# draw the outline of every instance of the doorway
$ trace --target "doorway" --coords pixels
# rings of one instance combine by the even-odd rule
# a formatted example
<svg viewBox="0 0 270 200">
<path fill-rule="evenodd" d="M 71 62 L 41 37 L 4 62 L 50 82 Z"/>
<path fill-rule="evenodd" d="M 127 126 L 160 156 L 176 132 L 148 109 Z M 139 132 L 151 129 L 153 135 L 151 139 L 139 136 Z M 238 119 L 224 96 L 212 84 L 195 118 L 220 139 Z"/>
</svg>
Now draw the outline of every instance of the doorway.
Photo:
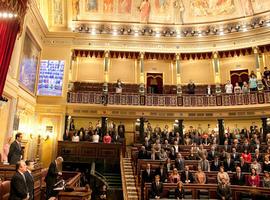
<svg viewBox="0 0 270 200">
<path fill-rule="evenodd" d="M 247 82 L 248 84 L 249 78 L 248 69 L 243 69 L 245 70 L 234 70 L 230 71 L 231 82 L 233 85 L 234 87 L 237 82 L 238 82 L 240 87 L 242 87 L 243 83 L 243 82 Z"/>
<path fill-rule="evenodd" d="M 147 91 L 148 93 L 157 94 L 162 94 L 163 92 L 163 74 L 161 73 L 147 73 Z"/>
</svg>

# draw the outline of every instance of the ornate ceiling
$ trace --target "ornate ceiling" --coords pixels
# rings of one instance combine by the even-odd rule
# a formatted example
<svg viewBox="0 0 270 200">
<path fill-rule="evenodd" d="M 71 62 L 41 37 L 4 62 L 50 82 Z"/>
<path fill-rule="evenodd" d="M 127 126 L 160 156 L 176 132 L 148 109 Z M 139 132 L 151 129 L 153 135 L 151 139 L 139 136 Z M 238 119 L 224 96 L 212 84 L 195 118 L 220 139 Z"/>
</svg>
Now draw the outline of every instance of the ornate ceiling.
<svg viewBox="0 0 270 200">
<path fill-rule="evenodd" d="M 239 47 L 237 43 L 241 42 L 241 48 L 265 44 L 269 43 L 266 36 L 270 34 L 270 0 L 35 0 L 51 34 L 56 34 L 60 32 L 68 37 L 72 37 L 72 43 L 90 45 L 95 49 L 99 49 L 103 46 L 106 48 L 111 48 L 110 46 L 118 47 L 120 36 L 124 39 L 126 48 L 135 48 L 142 47 L 147 42 L 154 46 L 152 49 L 159 49 L 163 46 L 170 45 L 170 51 L 174 48 L 180 51 L 184 49 L 191 51 L 200 44 L 202 51 L 217 49 L 230 49 Z M 196 46 L 192 39 L 196 37 Z M 139 36 L 139 40 L 135 38 L 133 36 Z"/>
</svg>

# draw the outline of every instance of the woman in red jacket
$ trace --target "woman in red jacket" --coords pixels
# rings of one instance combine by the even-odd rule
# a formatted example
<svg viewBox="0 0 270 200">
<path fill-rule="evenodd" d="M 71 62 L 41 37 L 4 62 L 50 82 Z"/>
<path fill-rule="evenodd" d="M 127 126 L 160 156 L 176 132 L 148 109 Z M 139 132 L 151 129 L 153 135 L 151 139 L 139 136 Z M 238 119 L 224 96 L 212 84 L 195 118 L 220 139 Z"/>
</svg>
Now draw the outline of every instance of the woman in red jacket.
<svg viewBox="0 0 270 200">
<path fill-rule="evenodd" d="M 111 143 L 112 138 L 111 137 L 108 132 L 107 132 L 105 136 L 103 138 L 103 143 L 108 143 L 106 144 Z"/>
<path fill-rule="evenodd" d="M 253 167 L 251 170 L 251 173 L 248 177 L 247 182 L 248 180 L 248 185 L 254 187 L 259 187 L 260 185 L 260 178 L 258 174 L 257 174 L 255 169 Z"/>
<path fill-rule="evenodd" d="M 241 156 L 244 160 L 246 163 L 251 163 L 251 154 L 247 152 L 249 151 L 246 149 L 245 148 L 244 153 L 241 154 Z"/>
</svg>

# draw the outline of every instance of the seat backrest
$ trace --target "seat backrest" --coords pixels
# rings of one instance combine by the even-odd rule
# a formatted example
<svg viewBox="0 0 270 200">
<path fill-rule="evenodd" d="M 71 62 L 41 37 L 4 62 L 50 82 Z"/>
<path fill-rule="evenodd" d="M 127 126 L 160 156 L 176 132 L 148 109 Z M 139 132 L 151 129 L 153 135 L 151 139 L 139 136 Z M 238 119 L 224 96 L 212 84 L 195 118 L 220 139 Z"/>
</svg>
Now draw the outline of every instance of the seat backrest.
<svg viewBox="0 0 270 200">
<path fill-rule="evenodd" d="M 2 183 L 0 187 L 0 200 L 7 200 L 9 199 L 10 191 L 10 181 L 6 181 L 2 182 Z"/>
</svg>

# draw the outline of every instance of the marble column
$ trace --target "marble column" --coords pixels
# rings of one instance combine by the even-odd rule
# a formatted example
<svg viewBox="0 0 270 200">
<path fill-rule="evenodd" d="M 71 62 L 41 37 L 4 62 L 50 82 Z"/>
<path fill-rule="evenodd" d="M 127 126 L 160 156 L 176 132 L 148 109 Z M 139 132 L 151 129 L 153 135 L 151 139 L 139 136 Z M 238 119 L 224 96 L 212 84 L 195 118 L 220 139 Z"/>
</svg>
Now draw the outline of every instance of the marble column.
<svg viewBox="0 0 270 200">
<path fill-rule="evenodd" d="M 263 90 L 264 86 L 262 82 L 261 69 L 260 71 L 261 66 L 260 57 L 262 55 L 260 55 L 258 47 L 254 47 L 253 50 L 254 55 L 255 59 L 255 63 L 256 73 L 255 71 L 257 78 L 257 87 L 259 92 Z"/>
</svg>

